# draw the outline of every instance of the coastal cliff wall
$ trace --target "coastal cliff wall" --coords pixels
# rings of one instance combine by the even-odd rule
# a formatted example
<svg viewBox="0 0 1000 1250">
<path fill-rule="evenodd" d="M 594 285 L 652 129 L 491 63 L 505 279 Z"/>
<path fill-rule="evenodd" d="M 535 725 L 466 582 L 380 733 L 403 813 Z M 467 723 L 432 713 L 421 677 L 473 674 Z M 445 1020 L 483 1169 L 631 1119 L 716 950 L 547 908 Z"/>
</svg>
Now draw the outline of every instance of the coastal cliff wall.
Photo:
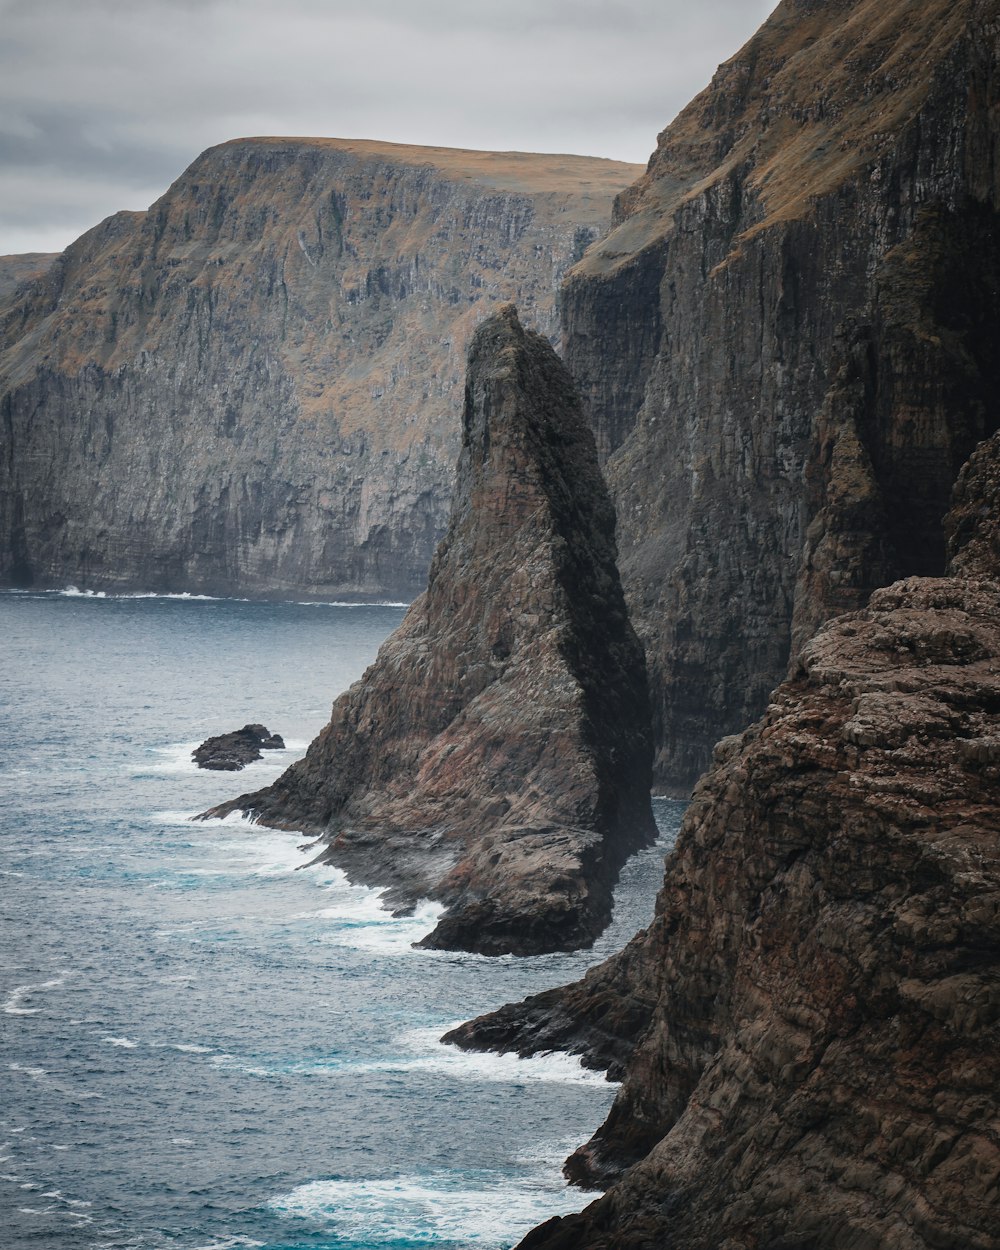
<svg viewBox="0 0 1000 1250">
<path fill-rule="evenodd" d="M 562 296 L 565 356 L 589 407 L 618 511 L 622 577 L 651 668 L 659 787 L 684 794 L 707 764 L 715 741 L 758 716 L 795 650 L 831 615 L 863 605 L 872 589 L 910 574 L 941 574 L 946 560 L 942 522 L 954 476 L 975 445 L 997 427 L 996 293 L 1000 286 L 997 207 L 998 5 L 992 0 L 784 0 L 765 25 L 661 136 L 647 172 L 616 204 L 616 228 L 570 273 Z"/>
<path fill-rule="evenodd" d="M 556 293 L 563 274 L 607 224 L 613 196 L 634 178 L 639 167 L 591 158 L 457 151 L 345 140 L 248 138 L 205 152 L 147 213 L 118 213 L 78 240 L 34 282 L 17 288 L 0 307 L 0 583 L 319 597 L 367 594 L 410 598 L 422 589 L 435 544 L 444 530 L 458 449 L 465 356 L 472 330 L 496 302 L 514 298 L 528 322 L 550 337 L 557 336 Z"/>
<path fill-rule="evenodd" d="M 961 475 L 946 527 L 953 553 L 948 577 L 907 579 L 873 593 L 868 608 L 834 618 L 803 649 L 760 722 L 721 744 L 689 807 L 649 929 L 577 984 L 504 1009 L 449 1035 L 462 1045 L 527 1052 L 571 1048 L 624 1080 L 606 1123 L 566 1164 L 571 1178 L 611 1188 L 582 1214 L 544 1225 L 523 1241 L 524 1250 L 619 1250 L 807 1247 L 811 1250 L 997 1250 L 1000 1241 L 1000 695 L 1000 435 L 976 451 Z"/>
</svg>

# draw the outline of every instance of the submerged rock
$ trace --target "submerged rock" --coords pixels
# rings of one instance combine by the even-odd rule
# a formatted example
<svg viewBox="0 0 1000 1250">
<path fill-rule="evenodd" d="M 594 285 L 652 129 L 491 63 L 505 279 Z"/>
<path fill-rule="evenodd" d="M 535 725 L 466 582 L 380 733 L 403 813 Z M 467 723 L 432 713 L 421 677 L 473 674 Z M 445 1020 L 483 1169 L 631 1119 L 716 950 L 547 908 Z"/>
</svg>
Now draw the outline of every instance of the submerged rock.
<svg viewBox="0 0 1000 1250">
<path fill-rule="evenodd" d="M 614 515 L 572 381 L 545 338 L 522 329 L 513 305 L 506 305 L 478 328 L 469 355 L 461 455 L 448 530 L 434 557 L 427 587 L 362 679 L 335 702 L 330 722 L 298 762 L 272 786 L 214 808 L 210 816 L 241 810 L 268 825 L 327 836 L 327 858 L 357 881 L 390 888 L 395 906 L 408 909 L 423 895 L 443 902 L 447 909 L 425 945 L 495 954 L 571 949 L 590 943 L 610 920 L 612 888 L 624 859 L 655 836 L 649 794 L 652 749 L 643 654 L 628 619 L 615 562 Z"/>
<path fill-rule="evenodd" d="M 246 724 L 239 730 L 206 739 L 192 754 L 192 758 L 199 768 L 223 771 L 239 771 L 247 765 L 262 758 L 261 750 L 283 750 L 285 745 L 281 735 L 271 733 L 265 726 L 258 724 Z"/>
</svg>

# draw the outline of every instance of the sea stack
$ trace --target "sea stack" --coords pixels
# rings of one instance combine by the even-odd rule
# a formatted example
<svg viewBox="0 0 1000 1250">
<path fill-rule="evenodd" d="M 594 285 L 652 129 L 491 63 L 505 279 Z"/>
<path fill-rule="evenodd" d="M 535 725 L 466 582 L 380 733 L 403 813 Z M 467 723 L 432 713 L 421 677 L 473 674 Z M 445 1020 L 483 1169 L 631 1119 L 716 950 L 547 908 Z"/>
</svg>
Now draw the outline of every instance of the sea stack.
<svg viewBox="0 0 1000 1250">
<path fill-rule="evenodd" d="M 587 946 L 610 920 L 613 885 L 624 859 L 655 836 L 649 801 L 652 747 L 643 653 L 628 618 L 616 565 L 614 513 L 597 462 L 595 445 L 570 376 L 544 337 L 521 328 L 514 305 L 507 303 L 477 329 L 469 353 L 461 449 L 449 525 L 433 559 L 427 587 L 362 679 L 335 702 L 330 722 L 299 761 L 272 786 L 221 805 L 208 816 L 242 810 L 263 824 L 324 836 L 328 861 L 345 868 L 353 881 L 391 888 L 387 900 L 403 909 L 426 896 L 447 907 L 423 945 L 491 954 L 530 954 Z"/>
</svg>

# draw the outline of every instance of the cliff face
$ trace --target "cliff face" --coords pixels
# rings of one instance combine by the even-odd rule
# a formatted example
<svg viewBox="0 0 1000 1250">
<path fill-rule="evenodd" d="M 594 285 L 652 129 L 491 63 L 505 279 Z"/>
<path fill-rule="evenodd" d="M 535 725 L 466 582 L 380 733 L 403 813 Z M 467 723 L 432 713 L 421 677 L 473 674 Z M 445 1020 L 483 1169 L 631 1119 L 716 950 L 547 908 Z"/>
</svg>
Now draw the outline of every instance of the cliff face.
<svg viewBox="0 0 1000 1250">
<path fill-rule="evenodd" d="M 758 716 L 794 651 L 825 618 L 862 605 L 872 589 L 909 574 L 941 574 L 946 557 L 942 522 L 953 477 L 976 443 L 997 427 L 996 293 L 1000 285 L 997 204 L 998 4 L 993 0 L 784 0 L 763 28 L 661 136 L 646 175 L 617 202 L 617 227 L 570 274 L 563 295 L 565 355 L 594 421 L 619 515 L 622 576 L 652 672 L 659 786 L 684 793 L 708 761 L 714 741 Z"/>
<path fill-rule="evenodd" d="M 47 272 L 0 307 L 0 583 L 328 597 L 356 593 L 412 597 L 420 588 L 446 519 L 459 436 L 464 356 L 473 328 L 496 302 L 511 297 L 545 334 L 556 334 L 555 295 L 562 275 L 606 223 L 613 195 L 635 177 L 637 167 L 589 158 L 467 152 L 343 140 L 250 139 L 206 151 L 147 213 L 119 213 L 79 239 Z"/>
<path fill-rule="evenodd" d="M 910 578 L 873 594 L 868 609 L 836 618 L 807 643 L 762 720 L 740 737 L 724 740 L 690 807 L 649 929 L 581 982 L 477 1021 L 452 1036 L 462 1044 L 531 1051 L 556 1046 L 578 1049 L 599 1067 L 612 1061 L 625 1080 L 605 1126 L 568 1163 L 570 1175 L 613 1187 L 582 1214 L 543 1226 L 522 1243 L 537 1250 L 636 1250 L 668 1245 L 684 1250 L 783 1248 L 997 1250 L 1000 1236 L 1000 581 L 1000 516 L 995 507 L 1000 471 L 1000 436 L 977 451 L 962 475 L 947 527 L 955 545 L 950 578 Z"/>
<path fill-rule="evenodd" d="M 392 888 L 392 900 L 404 907 L 427 895 L 448 907 L 426 945 L 498 954 L 570 949 L 590 943 L 611 919 L 611 888 L 626 856 L 655 836 L 648 794 L 652 751 L 643 653 L 628 621 L 615 561 L 614 516 L 572 380 L 543 337 L 523 331 L 510 304 L 478 328 L 470 352 L 461 451 L 449 526 L 432 562 L 428 585 L 363 678 L 335 702 L 330 722 L 305 755 L 270 788 L 223 805 L 208 815 L 244 810 L 266 824 L 321 834 L 330 842 L 326 857 L 362 882 Z"/>
<path fill-rule="evenodd" d="M 42 276 L 58 258 L 59 253 L 23 253 L 0 256 L 0 302 L 9 298 L 23 282 L 32 281 Z"/>
</svg>

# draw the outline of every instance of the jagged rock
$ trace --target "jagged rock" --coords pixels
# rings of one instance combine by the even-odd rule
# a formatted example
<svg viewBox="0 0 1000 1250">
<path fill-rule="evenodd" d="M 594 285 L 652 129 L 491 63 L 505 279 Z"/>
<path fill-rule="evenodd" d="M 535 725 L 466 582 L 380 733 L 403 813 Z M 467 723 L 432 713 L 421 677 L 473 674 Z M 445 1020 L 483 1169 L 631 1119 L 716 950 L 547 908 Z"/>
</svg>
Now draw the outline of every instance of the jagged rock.
<svg viewBox="0 0 1000 1250">
<path fill-rule="evenodd" d="M 617 202 L 615 229 L 570 273 L 562 295 L 565 355 L 594 421 L 618 513 L 622 579 L 651 668 L 657 788 L 684 794 L 710 759 L 713 742 L 758 717 L 787 668 L 793 644 L 801 645 L 823 619 L 863 605 L 872 589 L 908 575 L 942 574 L 946 559 L 942 522 L 954 476 L 976 443 L 998 427 L 1000 379 L 996 293 L 999 287 L 997 0 L 784 1 L 758 33 L 661 135 L 645 176 Z"/>
<path fill-rule="evenodd" d="M 613 195 L 640 172 L 637 166 L 584 157 L 475 152 L 334 139 L 243 139 L 204 152 L 147 213 L 118 213 L 82 237 L 37 280 L 0 309 L 0 405 L 5 433 L 0 468 L 0 584 L 200 592 L 286 598 L 374 595 L 410 600 L 423 588 L 434 547 L 445 527 L 459 437 L 465 353 L 474 327 L 499 301 L 514 299 L 546 335 L 557 334 L 555 297 L 561 275 L 606 225 Z"/>
<path fill-rule="evenodd" d="M 605 1125 L 568 1163 L 572 1178 L 607 1185 L 633 1165 L 604 1198 L 579 1215 L 541 1227 L 522 1244 L 540 1250 L 618 1250 L 794 1247 L 996 1250 L 1000 1241 L 1000 754 L 1000 584 L 985 581 L 913 578 L 874 593 L 869 609 L 837 618 L 804 647 L 795 675 L 778 690 L 763 720 L 738 739 L 728 741 L 695 793 L 649 930 L 581 983 L 468 1025 L 454 1041 L 530 1052 L 553 1045 L 586 1051 L 599 1064 L 626 1054 L 623 1085 Z"/>
<path fill-rule="evenodd" d="M 208 738 L 192 752 L 192 758 L 199 768 L 222 771 L 238 771 L 243 769 L 246 765 L 262 758 L 261 750 L 285 750 L 285 743 L 280 735 L 271 733 L 265 726 L 258 724 L 246 724 L 239 730 Z"/>
<path fill-rule="evenodd" d="M 424 944 L 498 954 L 574 948 L 591 942 L 610 920 L 612 887 L 624 858 L 655 835 L 649 800 L 651 746 L 643 654 L 629 623 L 615 563 L 614 517 L 572 381 L 545 339 L 522 329 L 510 304 L 478 328 L 470 350 L 461 453 L 449 526 L 432 562 L 428 585 L 361 681 L 335 702 L 330 723 L 298 762 L 271 787 L 224 804 L 208 815 L 242 810 L 266 824 L 326 836 L 329 858 L 360 882 L 391 887 L 391 901 L 402 908 L 427 895 L 448 908 Z"/>
<path fill-rule="evenodd" d="M 612 1188 L 581 1215 L 548 1222 L 524 1239 L 523 1250 L 702 1250 L 800 1247 L 821 1250 L 996 1250 L 1000 1244 L 1000 512 L 1000 434 L 979 446 L 960 474 L 945 525 L 951 556 L 948 578 L 911 578 L 874 592 L 867 609 L 837 617 L 807 643 L 760 723 L 721 743 L 686 815 L 649 928 L 577 984 L 550 991 L 463 1025 L 444 1039 L 469 1048 L 531 1053 L 564 1048 L 624 1079 L 606 1124 L 566 1162 L 570 1179 Z"/>
</svg>

